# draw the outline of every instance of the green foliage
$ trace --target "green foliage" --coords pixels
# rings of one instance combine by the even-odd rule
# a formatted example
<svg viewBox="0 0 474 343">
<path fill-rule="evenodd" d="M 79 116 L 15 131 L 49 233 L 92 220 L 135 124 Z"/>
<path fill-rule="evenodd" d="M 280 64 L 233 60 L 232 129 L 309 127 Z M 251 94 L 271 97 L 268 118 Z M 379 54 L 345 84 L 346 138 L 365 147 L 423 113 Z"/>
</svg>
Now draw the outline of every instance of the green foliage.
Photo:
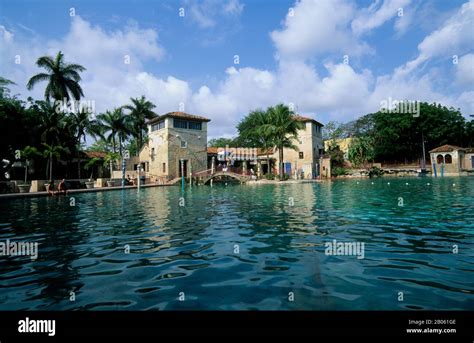
<svg viewBox="0 0 474 343">
<path fill-rule="evenodd" d="M 279 159 L 281 163 L 280 170 L 280 178 L 284 180 L 283 159 L 283 148 L 297 149 L 293 142 L 297 135 L 298 130 L 304 128 L 304 124 L 296 119 L 293 112 L 286 106 L 281 103 L 273 107 L 269 107 L 266 111 L 258 110 L 253 111 L 240 122 L 237 127 L 239 134 L 239 142 L 244 142 L 243 146 L 261 148 L 267 150 L 273 147 L 279 150 Z"/>
<path fill-rule="evenodd" d="M 268 112 L 259 109 L 251 112 L 244 118 L 239 123 L 237 126 L 238 134 L 238 140 L 242 145 L 242 147 L 253 147 L 267 149 L 273 146 L 271 134 L 268 130 L 268 127 L 271 123 L 271 119 Z"/>
<path fill-rule="evenodd" d="M 344 153 L 341 151 L 339 146 L 337 145 L 330 144 L 326 153 L 330 156 L 331 160 L 331 169 L 333 169 L 337 167 L 343 167 L 344 165 Z"/>
<path fill-rule="evenodd" d="M 7 79 L 0 76 L 0 97 L 7 96 L 9 96 L 10 90 L 8 87 L 10 85 L 16 84 L 10 80 Z"/>
<path fill-rule="evenodd" d="M 156 116 L 153 110 L 156 106 L 150 101 L 146 100 L 145 96 L 141 96 L 140 98 L 131 98 L 132 105 L 125 105 L 123 108 L 130 111 L 128 115 L 130 118 L 130 132 L 136 140 L 136 147 L 133 149 L 134 151 L 133 155 L 135 155 L 139 152 L 142 147 L 144 143 L 144 137 L 146 134 L 146 121 L 155 118 Z"/>
<path fill-rule="evenodd" d="M 208 146 L 211 147 L 221 147 L 223 148 L 227 146 L 232 147 L 243 147 L 241 146 L 240 146 L 238 140 L 235 138 L 226 138 L 222 137 L 220 138 L 215 138 L 208 141 Z"/>
<path fill-rule="evenodd" d="M 268 173 L 264 175 L 265 179 L 269 180 L 273 180 L 275 179 L 275 175 L 271 173 Z"/>
<path fill-rule="evenodd" d="M 38 67 L 45 69 L 46 73 L 40 73 L 33 76 L 27 83 L 27 88 L 30 90 L 37 84 L 42 81 L 47 81 L 47 85 L 45 89 L 45 98 L 48 102 L 52 99 L 57 101 L 61 101 L 64 99 L 70 100 L 72 98 L 78 101 L 83 95 L 83 91 L 79 84 L 81 78 L 79 73 L 86 70 L 83 66 L 76 64 L 68 64 L 63 61 L 64 54 L 59 50 L 55 58 L 48 56 L 39 57 L 36 63 Z"/>
<path fill-rule="evenodd" d="M 322 132 L 322 136 L 323 140 L 334 140 L 340 138 L 344 138 L 344 131 L 343 124 L 338 123 L 337 121 L 330 121 L 323 127 Z"/>
<path fill-rule="evenodd" d="M 285 173 L 283 175 L 279 175 L 277 176 L 279 180 L 284 181 L 288 180 L 289 179 L 289 175 Z"/>
<path fill-rule="evenodd" d="M 366 116 L 372 122 L 372 127 L 366 134 L 373 139 L 374 145 L 375 160 L 380 161 L 401 161 L 419 159 L 422 155 L 422 134 L 423 134 L 426 146 L 426 152 L 437 147 L 445 144 L 449 144 L 467 147 L 473 144 L 473 134 L 472 123 L 467 123 L 465 119 L 459 111 L 453 108 L 448 108 L 436 103 L 431 104 L 425 103 L 420 103 L 420 115 L 417 117 L 412 114 L 404 113 L 387 113 L 379 112 Z"/>
<path fill-rule="evenodd" d="M 333 177 L 342 176 L 347 174 L 347 169 L 346 169 L 342 167 L 336 167 L 331 169 L 331 174 Z"/>
<path fill-rule="evenodd" d="M 112 151 L 116 153 L 117 145 L 121 156 L 122 154 L 123 147 L 122 143 L 126 141 L 128 137 L 133 131 L 133 124 L 130 116 L 123 114 L 123 108 L 119 107 L 114 109 L 113 111 L 107 111 L 104 113 L 97 116 L 98 123 L 101 125 L 104 138 L 112 145 Z M 108 133 L 107 137 L 105 135 Z"/>
<path fill-rule="evenodd" d="M 369 161 L 374 159 L 375 155 L 374 150 L 374 146 L 373 137 L 363 136 L 355 139 L 349 148 L 348 155 L 348 159 L 353 165 L 358 166 L 365 164 Z"/>
<path fill-rule="evenodd" d="M 381 169 L 377 167 L 372 167 L 369 171 L 368 175 L 369 175 L 370 178 L 377 177 L 379 177 L 383 175 L 384 173 L 385 172 Z"/>
</svg>

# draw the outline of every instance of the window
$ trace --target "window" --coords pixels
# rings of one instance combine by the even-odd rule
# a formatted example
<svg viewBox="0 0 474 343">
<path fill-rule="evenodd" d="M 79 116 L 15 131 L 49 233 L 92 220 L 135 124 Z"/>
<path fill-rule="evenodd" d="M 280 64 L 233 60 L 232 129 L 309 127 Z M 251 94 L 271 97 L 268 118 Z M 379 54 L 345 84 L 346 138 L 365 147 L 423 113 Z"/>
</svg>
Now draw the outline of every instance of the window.
<svg viewBox="0 0 474 343">
<path fill-rule="evenodd" d="M 190 121 L 179 119 L 174 118 L 173 123 L 174 128 L 188 129 L 195 130 L 202 130 L 202 123 L 197 121 Z"/>
<path fill-rule="evenodd" d="M 452 162 L 452 156 L 450 154 L 446 154 L 445 157 L 445 163 L 447 164 L 451 164 Z"/>
<path fill-rule="evenodd" d="M 202 124 L 203 123 L 199 122 L 190 121 L 189 124 L 189 129 L 197 130 L 201 130 L 202 128 Z"/>
<path fill-rule="evenodd" d="M 444 162 L 443 156 L 440 154 L 438 155 L 437 156 L 437 164 L 443 164 Z"/>
<path fill-rule="evenodd" d="M 185 141 L 181 141 L 181 148 L 187 148 L 187 142 Z"/>
<path fill-rule="evenodd" d="M 152 148 L 151 151 L 151 159 L 154 160 L 155 156 L 155 148 Z"/>
<path fill-rule="evenodd" d="M 176 119 L 176 117 L 173 121 L 173 124 L 174 128 L 178 128 L 187 129 L 188 127 L 188 122 L 184 120 Z"/>
<path fill-rule="evenodd" d="M 161 129 L 165 128 L 165 121 L 163 120 L 157 123 L 152 125 L 152 131 L 160 130 Z"/>
<path fill-rule="evenodd" d="M 166 173 L 166 163 L 162 163 L 162 169 L 163 173 Z"/>
<path fill-rule="evenodd" d="M 304 153 L 303 152 L 299 152 L 299 159 L 303 159 L 304 157 Z"/>
</svg>

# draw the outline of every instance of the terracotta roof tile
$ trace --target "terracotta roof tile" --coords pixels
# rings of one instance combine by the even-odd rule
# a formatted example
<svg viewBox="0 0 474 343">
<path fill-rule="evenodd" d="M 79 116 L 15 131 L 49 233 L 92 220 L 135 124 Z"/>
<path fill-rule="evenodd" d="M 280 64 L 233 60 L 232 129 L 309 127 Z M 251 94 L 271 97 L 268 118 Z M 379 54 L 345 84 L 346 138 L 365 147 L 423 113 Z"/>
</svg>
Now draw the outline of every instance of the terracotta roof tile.
<svg viewBox="0 0 474 343">
<path fill-rule="evenodd" d="M 211 120 L 209 119 L 201 116 L 189 114 L 184 112 L 168 112 L 168 113 L 158 116 L 148 121 L 147 124 L 151 124 L 161 120 L 167 117 L 175 118 L 192 120 L 208 122 Z"/>
<path fill-rule="evenodd" d="M 464 150 L 464 148 L 456 146 L 446 144 L 446 145 L 441 146 L 434 149 L 428 152 L 431 152 L 429 153 L 446 152 L 452 152 L 455 150 Z"/>
<path fill-rule="evenodd" d="M 83 151 L 84 154 L 89 158 L 105 158 L 106 156 L 106 152 L 88 151 Z"/>
<path fill-rule="evenodd" d="M 307 117 L 299 115 L 300 114 L 295 114 L 294 117 L 297 121 L 306 122 L 314 122 L 322 126 L 324 126 L 324 125 L 312 118 Z"/>
</svg>

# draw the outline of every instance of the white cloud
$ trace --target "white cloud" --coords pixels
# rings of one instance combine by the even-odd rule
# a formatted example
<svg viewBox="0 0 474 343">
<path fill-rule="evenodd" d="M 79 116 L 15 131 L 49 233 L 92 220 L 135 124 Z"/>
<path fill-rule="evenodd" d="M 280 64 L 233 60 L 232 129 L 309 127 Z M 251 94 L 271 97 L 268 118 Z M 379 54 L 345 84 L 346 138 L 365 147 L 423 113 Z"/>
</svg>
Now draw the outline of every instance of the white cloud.
<svg viewBox="0 0 474 343">
<path fill-rule="evenodd" d="M 6 26 L 0 25 L 0 36 L 2 37 L 2 41 L 5 43 L 9 43 L 12 41 L 13 37 L 13 33 L 9 32 L 5 27 Z"/>
<path fill-rule="evenodd" d="M 186 1 L 184 9 L 188 11 L 191 18 L 199 27 L 205 29 L 212 28 L 216 26 L 220 18 L 224 17 L 226 20 L 240 16 L 245 6 L 238 1 L 240 0 L 229 0 L 225 1 L 219 0 L 205 0 L 200 2 L 194 1 Z"/>
<path fill-rule="evenodd" d="M 472 87 L 470 88 L 474 88 L 474 54 L 470 53 L 463 56 L 459 58 L 456 70 L 456 81 L 461 85 L 467 85 Z"/>
<path fill-rule="evenodd" d="M 443 26 L 426 37 L 418 46 L 419 56 L 397 69 L 396 73 L 403 74 L 407 74 L 417 69 L 419 66 L 433 58 L 442 57 L 451 59 L 455 55 L 460 55 L 472 49 L 474 45 L 474 36 L 473 32 L 474 22 L 474 0 L 470 0 L 461 6 L 461 8 L 443 24 Z"/>
<path fill-rule="evenodd" d="M 351 5 L 347 5 L 339 0 L 340 7 L 333 11 L 329 10 L 335 2 L 322 2 L 302 1 L 295 4 L 295 17 L 287 17 L 284 30 L 272 32 L 272 37 L 280 55 L 275 70 L 267 70 L 248 67 L 243 68 L 229 67 L 216 87 L 203 84 L 193 90 L 188 82 L 171 75 L 160 77 L 144 70 L 145 61 L 161 61 L 166 51 L 158 42 L 158 31 L 140 28 L 136 23 L 130 22 L 122 30 L 106 31 L 77 16 L 71 23 L 71 28 L 64 38 L 54 41 L 17 41 L 8 29 L 0 25 L 0 36 L 3 40 L 2 54 L 9 62 L 2 65 L 2 74 L 18 83 L 15 90 L 25 97 L 30 95 L 40 99 L 45 87 L 37 86 L 32 93 L 25 89 L 26 81 L 39 70 L 34 64 L 37 57 L 46 54 L 54 54 L 59 50 L 64 51 L 67 62 L 78 62 L 86 67 L 82 84 L 86 99 L 96 100 L 96 110 L 101 111 L 127 103 L 129 98 L 144 95 L 157 105 L 156 112 L 163 113 L 179 109 L 180 103 L 184 103 L 185 111 L 209 117 L 212 121 L 209 130 L 209 137 L 235 134 L 235 124 L 251 110 L 266 107 L 280 102 L 294 104 L 299 113 L 311 116 L 323 122 L 329 119 L 346 121 L 379 109 L 381 101 L 389 98 L 430 101 L 436 101 L 472 112 L 473 104 L 473 92 L 468 90 L 456 95 L 446 95 L 434 89 L 439 77 L 432 69 L 422 73 L 399 73 L 400 68 L 386 75 L 375 75 L 368 69 L 361 70 L 350 65 L 333 63 L 328 58 L 320 71 L 318 62 L 309 63 L 308 57 L 345 49 L 344 42 L 351 41 L 352 47 L 363 47 L 364 43 L 354 38 L 349 27 L 351 20 L 357 13 Z M 446 22 L 444 26 L 427 37 L 419 46 L 420 53 L 429 57 L 440 56 L 444 48 L 434 49 L 432 41 L 447 27 L 455 26 L 458 30 L 448 29 L 458 35 L 467 31 L 455 24 L 455 19 L 461 19 L 461 25 L 469 25 L 469 6 L 464 5 L 457 15 Z M 456 81 L 460 86 L 474 82 L 468 68 L 473 65 L 473 53 L 461 55 L 456 69 Z M 16 54 L 22 55 L 22 64 L 16 66 L 12 61 Z M 131 65 L 124 64 L 123 58 L 126 53 L 131 55 Z M 467 37 L 460 37 L 455 46 L 464 46 Z M 339 18 L 345 25 L 334 24 Z M 322 18 L 323 23 L 312 23 Z M 322 29 L 315 36 L 320 24 Z M 323 28 L 325 23 L 333 23 Z M 408 63 L 417 63 L 417 59 Z"/>
<path fill-rule="evenodd" d="M 411 3 L 411 0 L 384 0 L 380 7 L 377 5 L 381 2 L 377 1 L 367 8 L 361 10 L 351 24 L 352 30 L 358 35 L 360 35 L 370 31 L 382 25 L 393 18 L 397 17 L 399 13 L 399 9 L 402 9 L 404 16 L 406 7 Z M 407 25 L 406 22 L 400 24 L 399 22 L 398 26 Z"/>
<path fill-rule="evenodd" d="M 284 22 L 283 29 L 271 32 L 271 37 L 277 48 L 279 57 L 286 58 L 305 58 L 329 52 L 336 52 L 349 53 L 355 55 L 359 55 L 370 51 L 369 47 L 364 43 L 357 40 L 352 33 L 349 27 L 350 22 L 355 14 L 355 8 L 350 4 L 342 0 L 325 1 L 309 0 L 303 0 L 297 3 L 291 11 L 289 11 Z"/>
</svg>

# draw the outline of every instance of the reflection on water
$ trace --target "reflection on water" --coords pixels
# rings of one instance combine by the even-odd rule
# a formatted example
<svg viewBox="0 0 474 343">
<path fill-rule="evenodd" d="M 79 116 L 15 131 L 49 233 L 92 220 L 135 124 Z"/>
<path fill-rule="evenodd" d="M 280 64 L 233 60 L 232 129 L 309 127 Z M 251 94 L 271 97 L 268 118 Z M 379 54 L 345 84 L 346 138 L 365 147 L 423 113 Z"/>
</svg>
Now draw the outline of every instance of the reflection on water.
<svg viewBox="0 0 474 343">
<path fill-rule="evenodd" d="M 34 241 L 39 243 L 39 258 L 34 262 L 28 257 L 0 257 L 0 310 L 35 309 L 40 310 L 98 309 L 119 310 L 156 309 L 215 309 L 226 310 L 259 309 L 353 310 L 364 309 L 474 309 L 473 247 L 474 219 L 474 179 L 470 178 L 418 179 L 390 179 L 366 180 L 348 180 L 310 184 L 240 185 L 195 187 L 182 193 L 178 186 L 79 194 L 75 195 L 76 206 L 69 206 L 69 199 L 61 197 L 0 201 L 0 240 Z M 353 256 L 326 256 L 324 243 L 333 240 L 365 243 L 365 260 Z M 397 302 L 398 291 L 404 293 L 404 302 Z M 185 302 L 178 301 L 179 292 L 185 292 Z M 294 293 L 294 302 L 288 301 L 289 291 Z M 71 292 L 75 292 L 75 301 L 70 301 Z M 460 252 L 452 254 L 454 244 Z M 401 196 L 404 206 L 398 206 Z"/>
</svg>

